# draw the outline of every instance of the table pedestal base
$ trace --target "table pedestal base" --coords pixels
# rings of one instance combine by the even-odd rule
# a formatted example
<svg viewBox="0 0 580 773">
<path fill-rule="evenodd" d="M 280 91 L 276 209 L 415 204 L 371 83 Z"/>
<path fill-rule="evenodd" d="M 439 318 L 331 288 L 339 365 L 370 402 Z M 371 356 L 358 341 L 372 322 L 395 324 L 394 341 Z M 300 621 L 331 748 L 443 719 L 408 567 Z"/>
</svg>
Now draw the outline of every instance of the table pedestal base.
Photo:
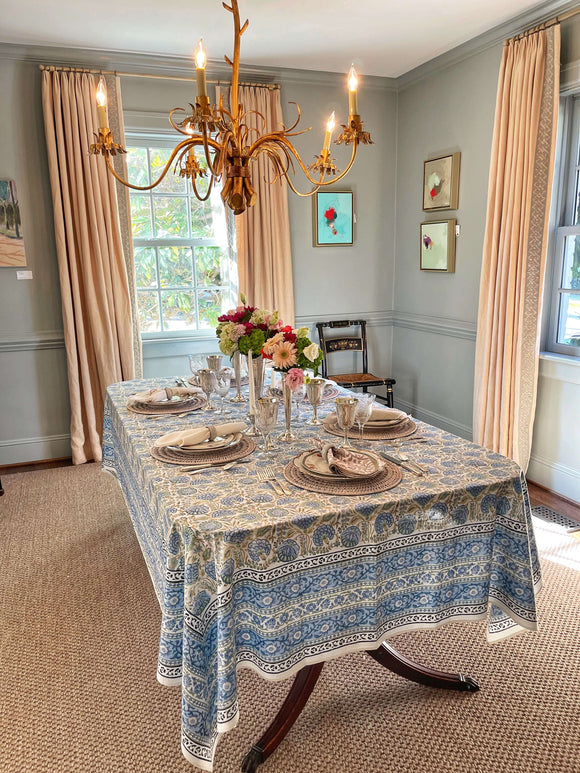
<svg viewBox="0 0 580 773">
<path fill-rule="evenodd" d="M 324 663 L 307 666 L 299 671 L 285 700 L 273 721 L 259 741 L 252 747 L 242 762 L 242 773 L 255 773 L 258 767 L 272 754 L 288 733 L 305 706 L 320 676 Z M 390 644 L 383 642 L 378 649 L 368 651 L 369 655 L 382 665 L 398 675 L 415 682 L 432 687 L 469 692 L 478 692 L 479 686 L 473 678 L 457 673 L 449 673 L 425 667 L 399 654 Z"/>
</svg>

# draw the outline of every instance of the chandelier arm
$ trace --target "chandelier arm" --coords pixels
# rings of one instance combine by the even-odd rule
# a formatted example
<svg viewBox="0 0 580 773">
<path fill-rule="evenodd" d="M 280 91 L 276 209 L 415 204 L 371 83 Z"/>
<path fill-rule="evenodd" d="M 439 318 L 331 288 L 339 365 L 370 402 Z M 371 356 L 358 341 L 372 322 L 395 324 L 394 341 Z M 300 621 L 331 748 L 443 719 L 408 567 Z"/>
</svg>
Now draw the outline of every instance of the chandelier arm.
<svg viewBox="0 0 580 773">
<path fill-rule="evenodd" d="M 208 189 L 205 196 L 201 196 L 198 191 L 196 186 L 195 177 L 192 177 L 191 182 L 194 193 L 196 197 L 199 201 L 203 202 L 207 201 L 211 193 L 215 177 L 215 176 L 211 175 L 209 179 L 208 185 Z"/>
<path fill-rule="evenodd" d="M 297 190 L 288 174 L 284 174 L 287 183 L 290 188 L 294 193 L 296 195 L 302 198 L 309 197 L 313 195 L 319 190 L 320 186 L 319 184 L 316 184 L 313 190 L 309 192 L 303 193 Z"/>
<path fill-rule="evenodd" d="M 334 184 L 347 175 L 353 164 L 356 157 L 358 145 L 358 140 L 353 140 L 353 146 L 350 160 L 346 168 L 341 173 L 325 182 L 323 179 L 324 173 L 322 170 L 321 175 L 321 180 L 316 180 L 310 176 L 308 169 L 305 166 L 292 143 L 284 138 L 284 144 L 295 157 L 308 181 L 314 185 L 320 187 L 325 187 Z"/>
<path fill-rule="evenodd" d="M 189 144 L 189 140 L 183 140 L 175 147 L 170 156 L 158 179 L 150 185 L 146 186 L 138 186 L 130 183 L 122 178 L 115 170 L 110 160 L 110 154 L 106 153 L 105 158 L 107 168 L 118 181 L 125 186 L 134 190 L 144 191 L 151 190 L 161 183 L 169 170 L 175 158 L 181 150 Z"/>
<path fill-rule="evenodd" d="M 261 146 L 268 142 L 276 143 L 282 145 L 288 153 L 292 154 L 299 165 L 303 173 L 310 183 L 316 186 L 327 185 L 331 183 L 324 183 L 322 179 L 323 172 L 320 180 L 316 180 L 311 177 L 307 168 L 300 157 L 297 150 L 289 140 L 284 136 L 278 136 L 266 135 L 255 142 L 249 152 L 250 158 L 258 154 Z M 352 165 L 356 152 L 355 150 L 348 167 L 348 170 Z M 290 183 L 287 173 L 285 176 L 289 183 L 292 190 L 297 193 Z M 335 182 L 338 178 L 334 178 L 331 182 Z M 312 194 L 303 194 L 307 196 Z"/>
<path fill-rule="evenodd" d="M 186 136 L 191 136 L 189 132 L 181 128 L 176 124 L 174 123 L 173 119 L 173 115 L 176 111 L 180 111 L 185 113 L 185 109 L 178 107 L 172 109 L 169 114 L 168 118 L 171 125 L 173 129 L 182 134 Z"/>
<path fill-rule="evenodd" d="M 206 162 L 211 175 L 214 176 L 219 176 L 219 158 L 222 145 L 208 137 L 206 124 L 202 125 L 202 135 L 204 153 Z M 210 156 L 209 150 L 210 144 L 214 149 L 218 158 L 218 163 L 215 169 Z"/>
</svg>

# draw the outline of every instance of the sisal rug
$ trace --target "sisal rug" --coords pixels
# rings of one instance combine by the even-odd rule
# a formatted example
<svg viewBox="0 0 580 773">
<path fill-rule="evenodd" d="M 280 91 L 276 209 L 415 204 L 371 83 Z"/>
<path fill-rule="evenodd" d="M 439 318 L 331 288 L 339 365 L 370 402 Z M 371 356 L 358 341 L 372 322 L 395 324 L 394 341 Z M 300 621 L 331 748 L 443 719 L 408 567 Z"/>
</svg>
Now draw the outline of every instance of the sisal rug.
<svg viewBox="0 0 580 773">
<path fill-rule="evenodd" d="M 0 773 L 197 773 L 182 757 L 179 745 L 180 691 L 159 685 L 155 678 L 160 611 L 117 483 L 94 465 L 2 476 L 6 494 L 0 501 Z M 441 691 L 413 684 L 385 670 L 363 653 L 328 662 L 303 714 L 279 749 L 259 770 L 274 773 L 580 773 L 580 546 L 559 524 L 536 520 L 536 533 L 543 557 L 544 589 L 539 597 L 541 629 L 491 646 L 485 642 L 484 624 L 458 624 L 397 637 L 393 642 L 400 652 L 431 666 L 464 672 L 478 679 L 482 690 L 474 695 Z M 240 672 L 241 723 L 224 736 L 217 749 L 216 773 L 239 772 L 241 759 L 277 711 L 290 682 L 267 683 L 249 671 Z"/>
</svg>

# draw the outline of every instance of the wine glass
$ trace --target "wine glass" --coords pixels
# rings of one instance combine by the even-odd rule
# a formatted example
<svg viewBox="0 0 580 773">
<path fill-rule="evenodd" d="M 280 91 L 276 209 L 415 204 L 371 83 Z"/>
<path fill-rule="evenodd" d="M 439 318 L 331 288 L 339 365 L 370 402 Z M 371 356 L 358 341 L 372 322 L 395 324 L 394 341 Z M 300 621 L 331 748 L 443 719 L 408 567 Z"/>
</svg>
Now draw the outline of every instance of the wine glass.
<svg viewBox="0 0 580 773">
<path fill-rule="evenodd" d="M 335 400 L 336 408 L 337 423 L 344 433 L 344 437 L 342 447 L 346 447 L 351 448 L 352 446 L 348 438 L 348 430 L 354 426 L 357 401 L 355 398 L 344 397 L 340 397 Z"/>
<path fill-rule="evenodd" d="M 301 417 L 300 412 L 300 407 L 306 395 L 306 386 L 303 384 L 296 387 L 292 392 L 292 399 L 296 405 L 296 419 L 300 420 Z"/>
<path fill-rule="evenodd" d="M 370 395 L 366 394 L 356 398 L 358 402 L 355 413 L 355 420 L 358 426 L 359 432 L 359 441 L 362 441 L 363 437 L 363 432 L 364 426 L 370 418 L 372 414 L 373 404 L 376 396 L 374 394 Z"/>
<path fill-rule="evenodd" d="M 195 354 L 189 354 L 189 364 L 190 370 L 193 375 L 189 382 L 198 386 L 199 386 L 199 380 L 198 371 L 204 367 L 203 357 L 199 355 Z"/>
<path fill-rule="evenodd" d="M 215 407 L 211 402 L 211 394 L 217 391 L 217 381 L 216 374 L 214 371 L 207 369 L 200 369 L 197 373 L 200 385 L 207 398 L 207 402 L 203 410 L 206 411 L 214 411 Z"/>
<path fill-rule="evenodd" d="M 257 455 L 270 457 L 272 454 L 271 434 L 275 427 L 277 422 L 279 406 L 280 402 L 279 398 L 267 396 L 256 400 L 256 409 L 255 422 L 256 426 L 263 438 L 263 450 Z"/>
<path fill-rule="evenodd" d="M 318 407 L 322 401 L 323 396 L 326 384 L 326 380 L 314 378 L 307 383 L 306 388 L 309 403 L 313 408 L 313 418 L 307 421 L 307 424 L 314 425 L 321 425 L 322 423 L 317 416 Z"/>
<path fill-rule="evenodd" d="M 225 409 L 224 404 L 224 398 L 228 395 L 231 384 L 231 371 L 228 369 L 223 369 L 215 374 L 215 391 L 220 399 L 220 407 L 217 413 L 223 415 L 228 414 L 231 412 Z"/>
</svg>

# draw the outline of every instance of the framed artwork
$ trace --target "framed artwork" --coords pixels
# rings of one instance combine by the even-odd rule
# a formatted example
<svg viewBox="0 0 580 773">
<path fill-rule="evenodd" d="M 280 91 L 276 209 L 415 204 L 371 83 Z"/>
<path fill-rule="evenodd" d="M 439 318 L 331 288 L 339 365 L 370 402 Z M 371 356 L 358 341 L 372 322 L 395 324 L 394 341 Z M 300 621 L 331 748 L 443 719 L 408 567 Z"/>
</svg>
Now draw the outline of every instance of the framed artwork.
<svg viewBox="0 0 580 773">
<path fill-rule="evenodd" d="M 12 180 L 0 179 L 0 267 L 24 266 L 26 263 L 19 205 L 16 183 Z"/>
<path fill-rule="evenodd" d="M 460 152 L 450 155 L 424 161 L 423 194 L 423 210 L 428 211 L 449 209 L 454 211 L 458 206 Z"/>
<path fill-rule="evenodd" d="M 420 269 L 425 271 L 444 272 L 451 273 L 455 271 L 455 241 L 456 219 L 426 222 L 420 224 Z"/>
<path fill-rule="evenodd" d="M 352 191 L 316 192 L 313 202 L 313 240 L 314 246 L 341 246 L 352 245 L 354 241 L 354 197 Z"/>
</svg>

